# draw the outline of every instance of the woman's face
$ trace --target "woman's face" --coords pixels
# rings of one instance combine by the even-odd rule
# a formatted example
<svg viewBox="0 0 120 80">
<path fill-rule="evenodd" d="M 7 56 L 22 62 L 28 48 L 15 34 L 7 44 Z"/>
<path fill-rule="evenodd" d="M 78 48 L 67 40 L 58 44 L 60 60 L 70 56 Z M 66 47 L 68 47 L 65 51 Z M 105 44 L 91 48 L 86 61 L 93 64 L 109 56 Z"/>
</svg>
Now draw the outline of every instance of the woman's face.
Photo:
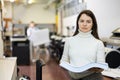
<svg viewBox="0 0 120 80">
<path fill-rule="evenodd" d="M 80 31 L 84 32 L 88 32 L 92 29 L 93 23 L 92 18 L 85 14 L 82 14 L 78 22 L 79 27 Z"/>
<path fill-rule="evenodd" d="M 30 27 L 34 27 L 36 25 L 34 23 L 30 23 L 29 25 Z"/>
</svg>

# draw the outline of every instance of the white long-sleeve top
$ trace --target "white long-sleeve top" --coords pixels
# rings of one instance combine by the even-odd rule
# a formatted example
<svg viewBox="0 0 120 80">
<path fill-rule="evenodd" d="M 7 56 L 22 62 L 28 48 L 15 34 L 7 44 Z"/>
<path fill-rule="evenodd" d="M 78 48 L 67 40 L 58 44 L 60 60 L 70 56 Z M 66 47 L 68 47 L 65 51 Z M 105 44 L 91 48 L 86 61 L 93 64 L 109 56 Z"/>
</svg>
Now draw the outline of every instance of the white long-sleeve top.
<svg viewBox="0 0 120 80">
<path fill-rule="evenodd" d="M 29 27 L 27 30 L 27 35 L 29 40 L 33 39 L 31 37 L 32 33 L 37 32 L 35 31 L 39 29 L 35 27 Z"/>
<path fill-rule="evenodd" d="M 99 40 L 95 38 L 94 37 L 91 33 L 91 31 L 86 33 L 80 32 L 75 36 L 68 38 L 65 43 L 63 54 L 61 59 L 60 62 L 64 61 L 68 62 L 73 65 L 76 66 L 82 66 L 87 64 L 93 62 L 105 63 L 105 55 L 104 46 L 102 42 L 102 41 Z"/>
</svg>

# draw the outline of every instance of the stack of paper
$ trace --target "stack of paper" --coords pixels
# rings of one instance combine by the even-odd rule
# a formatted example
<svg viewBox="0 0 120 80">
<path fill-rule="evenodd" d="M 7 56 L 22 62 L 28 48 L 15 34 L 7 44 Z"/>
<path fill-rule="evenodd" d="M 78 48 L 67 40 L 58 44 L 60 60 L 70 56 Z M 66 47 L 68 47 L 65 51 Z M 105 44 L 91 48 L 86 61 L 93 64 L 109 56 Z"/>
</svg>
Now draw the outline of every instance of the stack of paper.
<svg viewBox="0 0 120 80">
<path fill-rule="evenodd" d="M 73 72 L 78 73 L 85 71 L 91 68 L 95 68 L 95 67 L 107 70 L 108 68 L 108 64 L 106 63 L 91 63 L 80 67 L 76 66 L 74 66 L 66 62 L 62 62 L 61 61 L 60 66 L 68 70 L 69 71 Z"/>
</svg>

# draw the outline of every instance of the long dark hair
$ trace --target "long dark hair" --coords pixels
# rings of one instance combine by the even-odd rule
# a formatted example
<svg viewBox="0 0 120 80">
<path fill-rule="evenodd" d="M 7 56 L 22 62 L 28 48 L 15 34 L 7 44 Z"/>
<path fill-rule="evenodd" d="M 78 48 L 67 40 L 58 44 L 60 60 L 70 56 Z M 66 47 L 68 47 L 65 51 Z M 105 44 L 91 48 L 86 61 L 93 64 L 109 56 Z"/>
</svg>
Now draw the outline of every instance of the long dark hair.
<svg viewBox="0 0 120 80">
<path fill-rule="evenodd" d="M 95 16 L 92 11 L 88 10 L 84 10 L 78 15 L 76 23 L 76 28 L 75 32 L 73 36 L 77 35 L 79 32 L 78 30 L 79 28 L 78 22 L 80 17 L 81 17 L 82 14 L 86 14 L 88 16 L 92 18 L 93 23 L 92 30 L 91 34 L 97 39 L 99 39 L 97 28 L 97 22 Z"/>
</svg>

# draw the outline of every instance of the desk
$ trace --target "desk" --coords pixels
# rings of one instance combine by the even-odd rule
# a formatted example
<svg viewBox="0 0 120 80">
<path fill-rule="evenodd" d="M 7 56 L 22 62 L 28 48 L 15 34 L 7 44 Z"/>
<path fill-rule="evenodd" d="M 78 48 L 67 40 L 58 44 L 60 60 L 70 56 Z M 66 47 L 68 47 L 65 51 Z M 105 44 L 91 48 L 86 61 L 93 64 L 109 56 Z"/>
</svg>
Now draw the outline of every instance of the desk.
<svg viewBox="0 0 120 80">
<path fill-rule="evenodd" d="M 16 57 L 12 57 L 10 58 L 0 58 L 0 80 L 16 80 L 17 76 L 17 69 L 16 62 L 17 58 Z"/>
<path fill-rule="evenodd" d="M 120 69 L 113 69 L 109 68 L 111 69 L 105 70 L 101 73 L 105 76 L 107 76 L 115 79 L 116 80 L 120 80 Z"/>
</svg>

